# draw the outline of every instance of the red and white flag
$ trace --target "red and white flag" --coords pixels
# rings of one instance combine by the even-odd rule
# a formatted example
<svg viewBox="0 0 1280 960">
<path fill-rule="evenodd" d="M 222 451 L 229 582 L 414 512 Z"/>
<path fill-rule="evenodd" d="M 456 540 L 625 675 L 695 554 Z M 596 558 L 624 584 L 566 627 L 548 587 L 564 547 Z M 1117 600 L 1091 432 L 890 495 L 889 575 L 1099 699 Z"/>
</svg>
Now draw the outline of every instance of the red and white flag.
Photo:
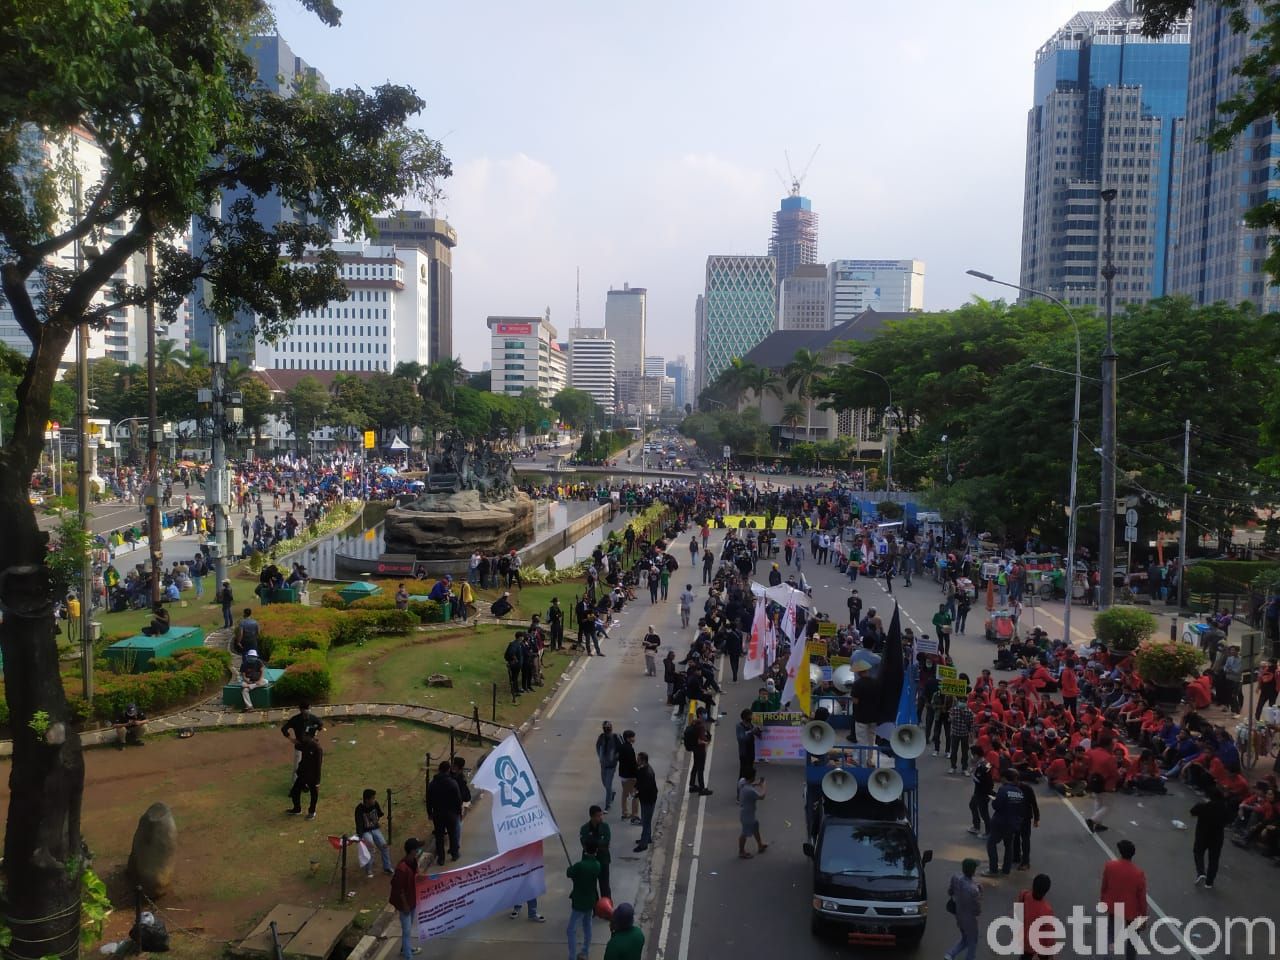
<svg viewBox="0 0 1280 960">
<path fill-rule="evenodd" d="M 772 630 L 765 611 L 767 600 L 760 596 L 755 603 L 755 613 L 751 628 L 750 640 L 743 675 L 746 680 L 763 675 L 769 663 Z"/>
</svg>

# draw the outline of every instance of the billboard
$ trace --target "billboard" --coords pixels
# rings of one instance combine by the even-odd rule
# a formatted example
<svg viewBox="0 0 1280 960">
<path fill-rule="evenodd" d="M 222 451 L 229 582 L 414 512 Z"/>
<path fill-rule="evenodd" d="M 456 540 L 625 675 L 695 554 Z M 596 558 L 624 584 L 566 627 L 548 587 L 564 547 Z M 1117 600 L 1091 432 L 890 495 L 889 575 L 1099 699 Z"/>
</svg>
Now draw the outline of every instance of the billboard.
<svg viewBox="0 0 1280 960">
<path fill-rule="evenodd" d="M 495 325 L 495 331 L 498 334 L 511 335 L 529 335 L 533 333 L 533 325 L 530 323 L 499 323 Z"/>
</svg>

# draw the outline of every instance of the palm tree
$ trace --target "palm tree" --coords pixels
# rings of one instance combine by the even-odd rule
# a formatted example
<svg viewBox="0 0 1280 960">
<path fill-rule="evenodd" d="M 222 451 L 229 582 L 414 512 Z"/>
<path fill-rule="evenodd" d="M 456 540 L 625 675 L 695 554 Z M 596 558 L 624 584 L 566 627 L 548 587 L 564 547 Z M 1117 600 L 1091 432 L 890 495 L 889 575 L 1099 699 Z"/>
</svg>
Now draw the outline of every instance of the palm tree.
<svg viewBox="0 0 1280 960">
<path fill-rule="evenodd" d="M 426 369 L 419 385 L 420 392 L 426 399 L 433 400 L 443 407 L 452 406 L 456 393 L 456 388 L 465 381 L 465 372 L 461 362 L 456 357 L 432 362 Z"/>
<path fill-rule="evenodd" d="M 812 429 L 813 385 L 829 372 L 829 367 L 823 363 L 819 355 L 805 348 L 800 348 L 795 354 L 792 361 L 784 367 L 783 374 L 787 389 L 795 392 L 797 396 L 805 400 L 807 405 L 806 430 L 806 439 L 811 439 Z"/>
<path fill-rule="evenodd" d="M 738 375 L 744 390 L 749 390 L 757 400 L 757 407 L 762 412 L 763 396 L 767 393 L 771 393 L 776 397 L 781 397 L 781 380 L 773 370 L 751 363 L 744 363 Z"/>
<path fill-rule="evenodd" d="M 806 409 L 805 405 L 796 401 L 790 401 L 784 406 L 780 420 L 781 425 L 789 428 L 792 440 L 794 443 L 794 429 L 805 417 L 806 413 Z"/>
</svg>

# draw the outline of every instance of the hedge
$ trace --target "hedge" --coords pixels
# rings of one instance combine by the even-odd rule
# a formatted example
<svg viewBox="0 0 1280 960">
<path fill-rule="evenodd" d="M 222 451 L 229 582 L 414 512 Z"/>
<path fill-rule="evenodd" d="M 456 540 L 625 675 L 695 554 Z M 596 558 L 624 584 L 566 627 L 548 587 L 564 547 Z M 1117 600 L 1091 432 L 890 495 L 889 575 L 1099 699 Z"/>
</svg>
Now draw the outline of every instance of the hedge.
<svg viewBox="0 0 1280 960">
<path fill-rule="evenodd" d="M 155 669 L 145 673 L 135 674 L 99 673 L 91 715 L 100 720 L 111 722 L 132 702 L 146 713 L 156 714 L 207 695 L 213 687 L 222 685 L 229 674 L 230 656 L 225 651 L 202 648 L 181 650 L 171 657 L 155 660 Z"/>
</svg>

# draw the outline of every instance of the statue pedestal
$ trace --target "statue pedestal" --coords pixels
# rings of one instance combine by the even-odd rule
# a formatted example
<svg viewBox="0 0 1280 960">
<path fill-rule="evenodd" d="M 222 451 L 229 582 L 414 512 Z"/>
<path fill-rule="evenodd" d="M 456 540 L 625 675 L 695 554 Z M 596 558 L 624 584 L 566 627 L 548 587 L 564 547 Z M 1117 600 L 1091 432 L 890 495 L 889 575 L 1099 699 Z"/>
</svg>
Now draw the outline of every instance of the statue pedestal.
<svg viewBox="0 0 1280 960">
<path fill-rule="evenodd" d="M 514 491 L 502 500 L 484 501 L 474 489 L 448 495 L 429 495 L 412 504 L 389 511 L 384 522 L 384 540 L 388 554 L 411 554 L 419 560 L 453 560 L 467 558 L 477 550 L 487 553 L 501 553 L 526 546 L 534 537 L 534 502 L 523 493 Z"/>
</svg>

